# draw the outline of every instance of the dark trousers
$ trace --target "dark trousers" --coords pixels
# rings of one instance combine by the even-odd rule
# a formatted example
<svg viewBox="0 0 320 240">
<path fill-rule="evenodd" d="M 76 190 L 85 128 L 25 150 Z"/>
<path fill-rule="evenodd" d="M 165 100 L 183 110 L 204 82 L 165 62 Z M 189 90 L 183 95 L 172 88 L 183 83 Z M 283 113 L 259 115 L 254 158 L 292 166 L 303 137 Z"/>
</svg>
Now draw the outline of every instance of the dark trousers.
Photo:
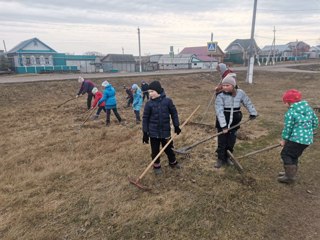
<svg viewBox="0 0 320 240">
<path fill-rule="evenodd" d="M 130 107 L 133 102 L 133 98 L 128 98 L 127 101 L 127 107 Z"/>
<path fill-rule="evenodd" d="M 303 152 L 309 145 L 300 144 L 295 142 L 289 141 L 287 141 L 284 146 L 280 154 L 283 161 L 284 165 L 298 165 L 298 159 L 302 154 Z"/>
<path fill-rule="evenodd" d="M 143 102 L 145 98 L 148 100 L 149 100 L 149 95 L 148 91 L 144 92 L 143 93 Z"/>
<path fill-rule="evenodd" d="M 139 122 L 141 121 L 140 116 L 140 111 L 136 110 L 134 110 L 135 115 L 136 119 L 136 121 L 140 121 Z"/>
<path fill-rule="evenodd" d="M 117 108 L 113 108 L 111 109 L 106 109 L 106 124 L 109 124 L 110 123 L 110 119 L 111 111 L 112 110 L 119 122 L 121 122 L 121 118 L 117 110 Z"/>
<path fill-rule="evenodd" d="M 91 107 L 91 104 L 93 96 L 92 94 L 88 94 L 87 99 L 87 105 L 88 111 Z"/>
<path fill-rule="evenodd" d="M 153 160 L 156 157 L 160 151 L 160 142 L 163 148 L 171 138 L 167 139 L 161 138 L 162 139 L 156 138 L 150 138 L 150 142 L 152 154 L 151 155 Z M 164 151 L 166 154 L 168 158 L 170 166 L 171 165 L 175 165 L 176 163 L 176 159 L 174 151 L 172 150 L 173 148 L 173 140 L 169 145 Z M 155 161 L 154 166 L 155 168 L 159 168 L 161 167 L 160 162 L 160 157 Z"/>
<path fill-rule="evenodd" d="M 228 162 L 227 161 L 228 156 L 227 151 L 228 150 L 233 153 L 233 149 L 236 142 L 236 136 L 237 130 L 230 130 L 228 133 L 219 135 L 218 138 L 218 147 L 216 151 L 219 159 L 224 163 Z M 218 132 L 220 132 L 223 130 L 219 129 Z"/>
<path fill-rule="evenodd" d="M 99 115 L 103 109 L 104 112 L 106 112 L 105 106 L 101 106 L 103 107 L 99 107 L 96 113 L 96 115 Z"/>
</svg>

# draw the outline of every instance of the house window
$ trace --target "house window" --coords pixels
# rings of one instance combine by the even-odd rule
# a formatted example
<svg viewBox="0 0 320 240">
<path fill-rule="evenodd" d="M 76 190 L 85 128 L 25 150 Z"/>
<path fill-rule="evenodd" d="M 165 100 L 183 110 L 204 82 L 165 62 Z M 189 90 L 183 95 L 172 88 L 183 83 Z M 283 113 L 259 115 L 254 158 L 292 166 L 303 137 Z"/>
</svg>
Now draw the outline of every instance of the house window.
<svg viewBox="0 0 320 240">
<path fill-rule="evenodd" d="M 48 65 L 50 64 L 49 58 L 47 56 L 45 59 L 45 64 Z"/>
<path fill-rule="evenodd" d="M 40 58 L 38 56 L 36 59 L 36 65 L 40 65 Z"/>
<path fill-rule="evenodd" d="M 26 65 L 31 65 L 31 61 L 30 57 L 27 57 L 26 60 Z"/>
<path fill-rule="evenodd" d="M 197 63 L 194 63 L 194 66 L 197 66 Z"/>
</svg>

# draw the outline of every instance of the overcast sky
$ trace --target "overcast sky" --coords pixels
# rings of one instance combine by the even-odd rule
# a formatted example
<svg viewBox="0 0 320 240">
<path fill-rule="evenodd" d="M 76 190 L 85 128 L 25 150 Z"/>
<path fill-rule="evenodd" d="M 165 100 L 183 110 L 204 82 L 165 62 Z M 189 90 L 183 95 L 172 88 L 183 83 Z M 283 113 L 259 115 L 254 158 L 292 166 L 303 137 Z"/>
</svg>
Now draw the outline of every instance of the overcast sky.
<svg viewBox="0 0 320 240">
<path fill-rule="evenodd" d="M 213 32 L 213 38 L 223 50 L 235 39 L 250 39 L 254 0 L 226 0 L 222 1 L 212 0 L 158 0 L 154 1 L 146 0 L 11 0 L 0 0 L 0 39 L 4 41 L 8 51 L 24 40 L 36 37 L 58 52 L 65 53 L 83 54 L 88 51 L 96 51 L 104 54 L 113 53 L 139 54 L 137 28 L 140 27 L 141 55 L 163 53 L 168 53 L 171 45 L 176 53 L 185 47 L 200 46 L 205 46 Z M 276 44 L 285 44 L 292 41 L 301 40 L 312 46 L 320 44 L 320 0 L 258 0 L 255 30 L 255 39 L 259 46 L 271 45 L 273 40 L 273 28 L 275 27 Z M 0 49 L 4 49 L 4 44 L 0 43 Z"/>
</svg>

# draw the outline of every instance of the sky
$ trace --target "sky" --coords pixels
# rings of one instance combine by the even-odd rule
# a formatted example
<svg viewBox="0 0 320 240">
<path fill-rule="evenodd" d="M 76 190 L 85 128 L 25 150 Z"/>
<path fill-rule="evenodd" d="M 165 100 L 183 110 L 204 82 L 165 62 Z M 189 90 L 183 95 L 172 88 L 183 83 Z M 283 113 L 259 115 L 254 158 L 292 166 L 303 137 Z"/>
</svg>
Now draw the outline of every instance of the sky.
<svg viewBox="0 0 320 240">
<path fill-rule="evenodd" d="M 11 49 L 22 41 L 36 37 L 59 53 L 80 54 L 96 51 L 104 55 L 111 53 L 139 55 L 138 27 L 140 31 L 141 56 L 155 54 L 168 54 L 172 45 L 176 54 L 185 47 L 206 46 L 211 39 L 212 32 L 214 41 L 218 42 L 219 47 L 223 50 L 235 39 L 249 39 L 251 34 L 254 0 L 226 0 L 222 1 L 212 0 L 191 1 L 190 0 L 74 0 L 0 0 L 0 50 Z M 271 45 L 275 35 L 275 44 L 284 44 L 294 41 L 303 41 L 311 46 L 320 45 L 320 0 L 257 0 L 257 7 L 254 36 L 260 49 L 266 45 Z"/>
</svg>

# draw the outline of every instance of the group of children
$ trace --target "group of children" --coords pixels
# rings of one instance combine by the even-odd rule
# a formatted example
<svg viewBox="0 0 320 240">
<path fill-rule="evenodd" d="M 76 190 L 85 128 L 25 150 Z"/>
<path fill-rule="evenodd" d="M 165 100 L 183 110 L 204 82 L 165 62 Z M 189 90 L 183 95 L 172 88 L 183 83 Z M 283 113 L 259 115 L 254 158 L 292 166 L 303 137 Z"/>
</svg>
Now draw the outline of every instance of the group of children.
<svg viewBox="0 0 320 240">
<path fill-rule="evenodd" d="M 256 118 L 258 114 L 250 99 L 244 91 L 237 86 L 236 79 L 236 74 L 231 71 L 225 64 L 220 63 L 217 68 L 221 76 L 221 80 L 219 84 L 215 89 L 216 98 L 215 100 L 216 126 L 218 133 L 223 132 L 222 134 L 218 135 L 217 160 L 214 167 L 218 168 L 232 164 L 227 154 L 228 150 L 232 152 L 235 145 L 237 132 L 240 127 L 231 128 L 240 123 L 242 119 L 241 105 L 242 105 L 248 110 L 250 119 Z M 282 132 L 282 139 L 280 143 L 283 147 L 281 154 L 285 172 L 280 173 L 278 181 L 282 183 L 291 183 L 295 181 L 298 164 L 298 159 L 306 148 L 313 143 L 313 137 L 319 124 L 318 119 L 313 110 L 306 101 L 302 101 L 301 93 L 294 88 L 285 92 L 282 99 L 288 110 L 285 115 L 285 125 Z M 164 147 L 171 137 L 171 121 L 177 136 L 181 132 L 178 114 L 177 110 L 171 98 L 167 97 L 159 81 L 153 81 L 145 88 L 143 81 L 141 90 L 137 84 L 133 84 L 131 88 L 133 97 L 132 105 L 136 118 L 136 122 L 140 124 L 140 111 L 144 97 L 144 93 L 147 92 L 147 101 L 144 107 L 142 122 L 143 137 L 142 142 L 147 145 L 150 140 L 152 160 L 157 156 L 160 150 L 160 144 Z M 98 104 L 99 108 L 97 112 L 97 116 L 103 109 L 107 114 L 107 126 L 110 122 L 110 112 L 112 109 L 120 123 L 122 119 L 117 112 L 114 88 L 106 80 L 102 84 L 105 88 L 103 95 L 94 86 L 91 90 L 92 97 L 89 99 L 89 91 L 91 84 L 79 78 L 82 85 L 78 94 L 83 94 L 85 89 L 88 93 L 88 107 L 93 95 L 96 97 L 93 107 Z M 173 148 L 173 141 L 164 151 L 169 159 L 169 167 L 179 169 L 181 165 L 177 162 Z M 159 157 L 153 165 L 154 172 L 158 175 L 162 173 Z"/>
</svg>

